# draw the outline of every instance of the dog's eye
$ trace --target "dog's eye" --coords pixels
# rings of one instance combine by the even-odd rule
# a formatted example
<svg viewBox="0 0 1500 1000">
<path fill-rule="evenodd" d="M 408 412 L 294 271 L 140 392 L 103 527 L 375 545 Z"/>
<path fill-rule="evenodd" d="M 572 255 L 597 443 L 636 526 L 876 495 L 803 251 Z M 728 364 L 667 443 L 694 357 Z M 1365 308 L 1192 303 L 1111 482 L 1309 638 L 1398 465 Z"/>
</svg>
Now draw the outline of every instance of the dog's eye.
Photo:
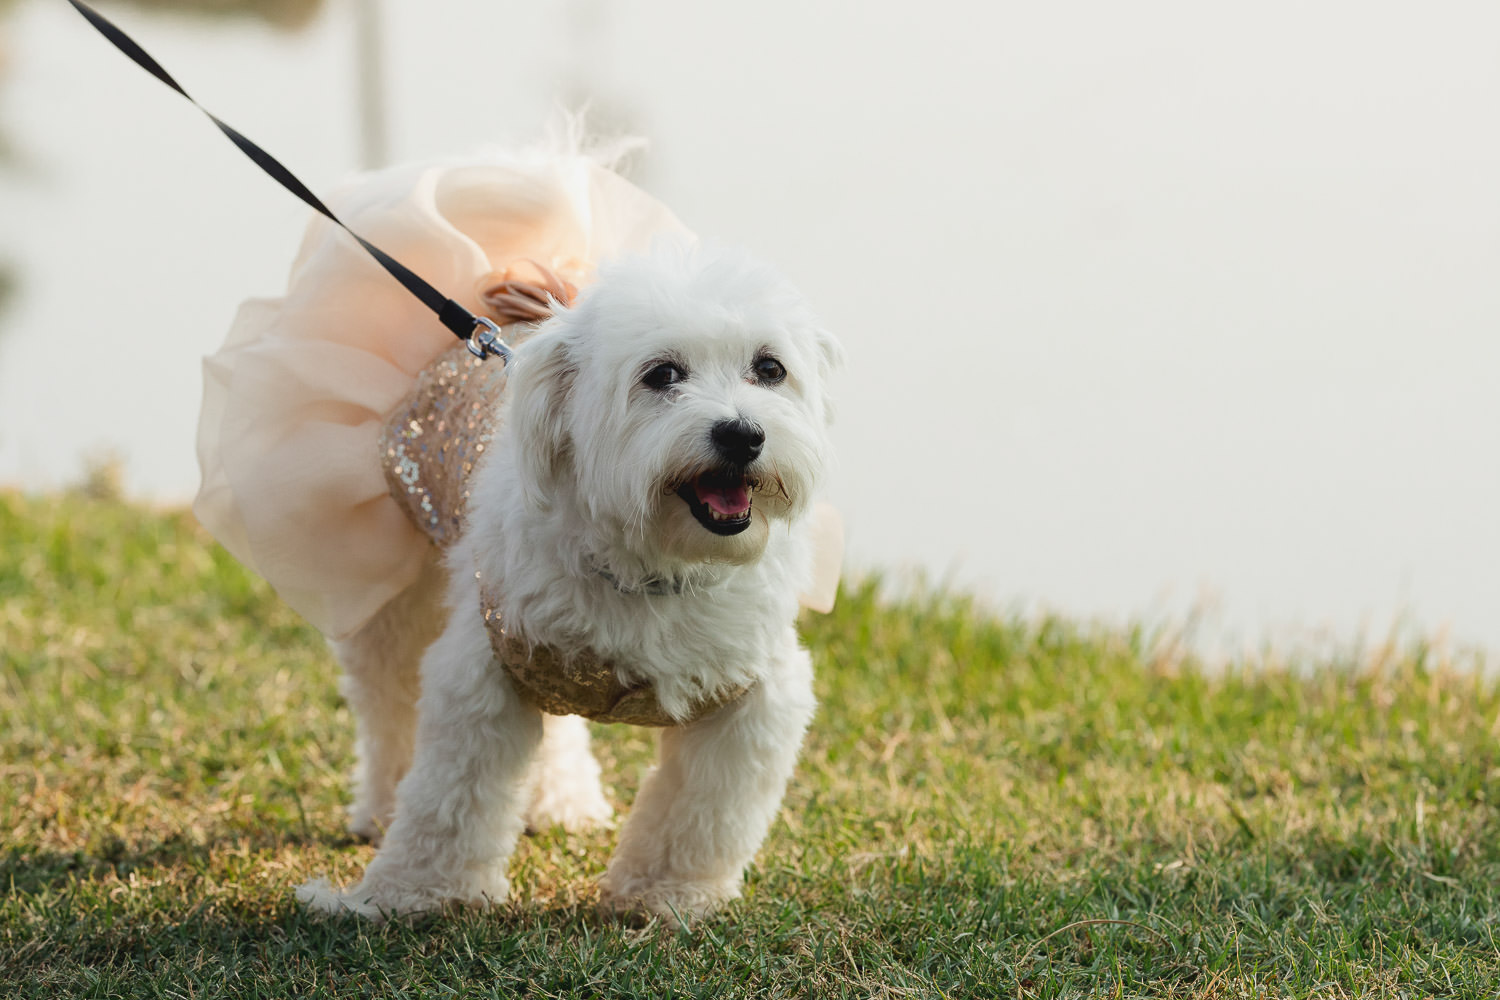
<svg viewBox="0 0 1500 1000">
<path fill-rule="evenodd" d="M 641 381 L 646 386 L 654 390 L 663 390 L 686 379 L 686 373 L 674 363 L 664 362 L 656 365 L 646 372 Z"/>
<path fill-rule="evenodd" d="M 787 373 L 785 368 L 777 359 L 767 356 L 762 356 L 753 363 L 753 371 L 757 380 L 764 384 L 775 384 L 785 380 Z"/>
</svg>

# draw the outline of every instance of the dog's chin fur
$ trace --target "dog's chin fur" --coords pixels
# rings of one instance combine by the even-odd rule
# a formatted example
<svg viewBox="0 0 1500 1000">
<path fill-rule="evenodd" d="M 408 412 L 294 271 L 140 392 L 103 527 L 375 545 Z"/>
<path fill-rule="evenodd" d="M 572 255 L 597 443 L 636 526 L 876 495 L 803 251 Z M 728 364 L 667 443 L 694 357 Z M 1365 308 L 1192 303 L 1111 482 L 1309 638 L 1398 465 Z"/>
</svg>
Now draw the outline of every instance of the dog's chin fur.
<svg viewBox="0 0 1500 1000">
<path fill-rule="evenodd" d="M 811 560 L 807 515 L 829 457 L 826 379 L 840 352 L 787 282 L 737 253 L 664 247 L 645 257 L 606 266 L 574 308 L 561 310 L 517 350 L 493 447 L 472 478 L 466 533 L 447 555 L 446 603 L 433 601 L 429 583 L 395 600 L 362 633 L 336 646 L 346 671 L 346 691 L 359 721 L 360 772 L 351 822 L 356 832 L 384 833 L 384 846 L 359 884 L 339 891 L 318 883 L 302 895 L 316 909 L 374 915 L 504 899 L 507 860 L 522 829 L 558 823 L 574 828 L 605 822 L 611 814 L 581 719 L 545 717 L 518 697 L 504 672 L 495 668 L 479 606 L 479 577 L 496 590 L 507 630 L 565 652 L 588 650 L 617 664 L 626 681 L 651 682 L 665 712 L 685 719 L 708 694 L 743 687 L 749 692 L 703 720 L 663 731 L 660 764 L 642 787 L 601 886 L 607 907 L 693 918 L 737 896 L 742 875 L 774 818 L 813 706 L 809 657 L 798 643 L 793 624 Z M 694 470 L 723 466 L 711 431 L 727 420 L 751 422 L 764 432 L 764 446 L 742 469 L 753 492 L 749 526 L 734 535 L 711 532 L 667 486 Z M 663 360 L 681 367 L 683 379 L 654 389 L 643 376 Z M 760 379 L 756 362 L 769 356 L 785 367 L 785 378 Z M 422 656 L 419 711 L 415 659 Z"/>
</svg>

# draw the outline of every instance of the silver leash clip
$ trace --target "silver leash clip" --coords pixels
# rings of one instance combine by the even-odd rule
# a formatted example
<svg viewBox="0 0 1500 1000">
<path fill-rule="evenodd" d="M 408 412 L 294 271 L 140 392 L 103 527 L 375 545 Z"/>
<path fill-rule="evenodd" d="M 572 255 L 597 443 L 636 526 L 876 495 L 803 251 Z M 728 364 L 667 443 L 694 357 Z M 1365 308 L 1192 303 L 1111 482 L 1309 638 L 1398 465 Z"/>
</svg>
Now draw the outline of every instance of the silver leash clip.
<svg viewBox="0 0 1500 1000">
<path fill-rule="evenodd" d="M 490 319 L 483 317 L 476 317 L 474 327 L 466 343 L 468 351 L 481 360 L 491 356 L 499 356 L 504 364 L 508 364 L 513 353 L 511 347 L 502 340 L 500 327 Z"/>
</svg>

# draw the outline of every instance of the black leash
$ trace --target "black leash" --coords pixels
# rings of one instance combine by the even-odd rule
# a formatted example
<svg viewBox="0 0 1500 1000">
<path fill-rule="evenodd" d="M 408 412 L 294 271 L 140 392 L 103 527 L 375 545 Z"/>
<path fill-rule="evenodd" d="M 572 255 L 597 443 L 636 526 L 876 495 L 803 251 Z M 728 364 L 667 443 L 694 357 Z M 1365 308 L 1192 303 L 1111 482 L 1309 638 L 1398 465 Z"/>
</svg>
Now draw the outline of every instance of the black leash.
<svg viewBox="0 0 1500 1000">
<path fill-rule="evenodd" d="M 259 146 L 204 108 L 153 58 L 123 31 L 81 0 L 69 0 L 73 7 L 116 47 L 142 68 L 185 98 L 201 111 L 244 153 L 264 171 L 307 205 L 342 228 L 361 244 L 391 276 L 436 314 L 439 321 L 460 339 L 466 341 L 470 352 L 481 359 L 492 354 L 508 362 L 512 351 L 500 337 L 500 328 L 490 319 L 476 316 L 380 249 L 354 232 L 283 165 Z"/>
</svg>

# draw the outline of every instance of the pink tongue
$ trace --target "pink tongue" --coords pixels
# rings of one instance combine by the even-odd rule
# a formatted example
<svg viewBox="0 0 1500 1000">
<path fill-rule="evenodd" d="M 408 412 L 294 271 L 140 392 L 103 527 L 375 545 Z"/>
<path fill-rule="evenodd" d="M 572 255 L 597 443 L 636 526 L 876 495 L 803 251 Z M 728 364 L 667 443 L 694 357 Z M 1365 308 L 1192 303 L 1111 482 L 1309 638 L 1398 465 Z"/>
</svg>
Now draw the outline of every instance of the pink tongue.
<svg viewBox="0 0 1500 1000">
<path fill-rule="evenodd" d="M 700 481 L 695 487 L 700 501 L 718 513 L 726 515 L 741 515 L 751 506 L 748 487 L 744 484 L 721 486 L 710 486 Z"/>
</svg>

